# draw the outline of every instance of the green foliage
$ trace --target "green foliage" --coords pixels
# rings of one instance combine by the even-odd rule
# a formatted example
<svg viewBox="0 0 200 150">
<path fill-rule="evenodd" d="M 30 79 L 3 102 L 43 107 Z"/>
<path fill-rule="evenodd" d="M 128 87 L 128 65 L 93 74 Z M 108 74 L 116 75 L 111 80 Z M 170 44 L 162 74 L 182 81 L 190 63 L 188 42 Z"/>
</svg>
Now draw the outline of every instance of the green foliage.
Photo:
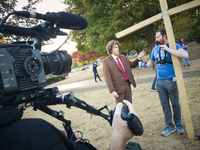
<svg viewBox="0 0 200 150">
<path fill-rule="evenodd" d="M 49 77 L 46 78 L 46 81 L 47 85 L 55 83 L 59 81 L 64 80 L 66 75 L 61 75 L 55 76 L 56 75 Z"/>
<path fill-rule="evenodd" d="M 72 61 L 72 66 L 71 67 L 73 68 L 78 67 L 78 63 L 76 61 Z"/>
<path fill-rule="evenodd" d="M 129 0 L 94 0 L 65 0 L 65 3 L 69 5 L 67 11 L 80 15 L 87 19 L 88 23 L 88 27 L 84 30 L 80 31 L 71 31 L 72 40 L 77 42 L 77 49 L 82 52 L 89 51 L 96 51 L 101 53 L 102 55 L 107 56 L 106 47 L 107 43 L 111 40 L 116 39 L 116 33 L 117 33 L 131 26 L 140 22 L 157 14 L 161 12 L 159 1 L 157 0 L 145 0 L 147 1 L 139 0 L 135 1 Z M 155 23 L 119 39 L 120 44 L 121 42 L 120 52 L 124 53 L 132 46 L 137 52 L 143 49 L 147 49 L 151 50 L 155 44 L 155 35 L 154 31 L 158 29 L 161 25 L 161 21 Z M 168 0 L 168 4 L 169 8 L 175 7 L 185 3 L 192 0 L 184 0 L 180 1 Z M 195 25 L 195 21 L 187 20 L 183 20 L 184 23 L 189 22 Z M 174 19 L 174 24 L 178 25 L 178 20 Z M 141 43 L 145 43 L 145 46 L 141 47 Z M 177 31 L 177 36 L 179 36 L 179 33 Z"/>
<path fill-rule="evenodd" d="M 6 22 L 6 24 L 18 26 L 23 27 L 30 27 L 39 23 L 41 21 L 34 19 L 29 19 L 16 16 L 12 15 L 13 16 L 10 16 Z M 9 13 L 13 12 L 14 11 L 16 6 L 17 6 L 18 1 L 14 0 L 1 0 L 0 3 L 0 21 Z M 27 0 L 28 5 L 23 6 L 21 10 L 36 11 L 36 8 L 34 6 L 38 3 L 42 1 L 43 0 Z M 23 40 L 28 38 L 29 37 L 15 36 L 16 35 L 3 34 L 4 37 L 7 42 L 10 42 Z"/>
<path fill-rule="evenodd" d="M 88 63 L 87 61 L 83 61 L 85 62 L 78 63 L 79 68 L 80 67 Z"/>
<path fill-rule="evenodd" d="M 79 14 L 86 18 L 88 22 L 88 26 L 85 30 L 81 31 L 72 31 L 72 40 L 77 41 L 77 47 L 78 51 L 95 51 L 100 52 L 103 56 L 107 55 L 106 48 L 105 48 L 109 40 L 116 39 L 115 34 L 133 25 L 138 22 L 143 20 L 143 16 L 145 9 L 149 12 L 145 14 L 150 14 L 150 12 L 154 15 L 158 9 L 153 9 L 146 4 L 150 3 L 147 1 L 143 2 L 135 1 L 124 1 L 118 0 L 114 1 L 108 0 L 110 1 L 101 0 L 97 1 L 89 0 L 91 1 L 81 0 L 76 1 L 74 0 L 65 1 L 65 3 L 69 5 L 68 11 Z M 136 33 L 131 34 L 120 40 L 120 43 L 122 40 L 122 49 L 119 50 L 122 52 L 128 51 L 128 45 L 135 45 L 139 42 L 141 37 L 145 39 L 144 29 Z"/>
<path fill-rule="evenodd" d="M 183 37 L 185 39 L 187 39 L 187 33 L 188 35 L 191 31 L 192 33 L 194 29 L 196 29 L 199 23 L 199 18 L 195 12 L 198 8 L 196 9 L 188 10 L 183 12 L 179 14 L 177 14 L 171 17 L 171 23 L 172 21 L 174 35 L 177 42 L 180 42 L 180 38 Z M 163 20 L 159 27 L 160 28 L 164 28 L 164 23 Z"/>
<path fill-rule="evenodd" d="M 187 40 L 190 41 L 196 41 L 199 45 L 200 43 L 200 28 L 198 28 L 196 29 L 191 32 L 187 34 Z"/>
</svg>

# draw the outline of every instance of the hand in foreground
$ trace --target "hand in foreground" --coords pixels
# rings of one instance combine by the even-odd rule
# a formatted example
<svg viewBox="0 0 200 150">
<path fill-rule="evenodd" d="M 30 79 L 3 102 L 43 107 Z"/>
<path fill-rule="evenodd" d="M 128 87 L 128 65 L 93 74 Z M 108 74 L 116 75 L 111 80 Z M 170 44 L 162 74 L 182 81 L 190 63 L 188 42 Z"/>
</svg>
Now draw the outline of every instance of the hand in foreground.
<svg viewBox="0 0 200 150">
<path fill-rule="evenodd" d="M 114 115 L 112 126 L 113 130 L 111 146 L 111 150 L 125 150 L 126 146 L 126 142 L 132 138 L 133 136 L 133 134 L 129 128 L 128 129 L 127 121 L 122 120 L 121 116 L 121 112 L 123 105 L 122 103 L 118 103 L 116 107 L 116 109 Z M 136 113 L 133 106 L 129 101 L 125 100 L 123 100 L 123 103 L 127 105 L 129 110 L 129 113 L 134 113 L 136 116 Z"/>
<path fill-rule="evenodd" d="M 112 94 L 115 98 L 119 97 L 119 96 L 116 91 L 113 91 Z"/>
</svg>

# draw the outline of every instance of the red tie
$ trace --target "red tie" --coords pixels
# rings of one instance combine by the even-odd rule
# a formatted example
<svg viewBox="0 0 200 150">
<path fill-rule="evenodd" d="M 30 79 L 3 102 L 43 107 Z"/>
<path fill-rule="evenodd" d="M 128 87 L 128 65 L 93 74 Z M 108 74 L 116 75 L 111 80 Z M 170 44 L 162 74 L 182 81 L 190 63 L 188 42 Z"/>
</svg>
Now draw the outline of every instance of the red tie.
<svg viewBox="0 0 200 150">
<path fill-rule="evenodd" d="M 117 61 L 124 75 L 126 82 L 127 80 L 127 76 L 123 68 L 121 62 L 120 64 L 119 58 L 116 58 Z"/>
</svg>

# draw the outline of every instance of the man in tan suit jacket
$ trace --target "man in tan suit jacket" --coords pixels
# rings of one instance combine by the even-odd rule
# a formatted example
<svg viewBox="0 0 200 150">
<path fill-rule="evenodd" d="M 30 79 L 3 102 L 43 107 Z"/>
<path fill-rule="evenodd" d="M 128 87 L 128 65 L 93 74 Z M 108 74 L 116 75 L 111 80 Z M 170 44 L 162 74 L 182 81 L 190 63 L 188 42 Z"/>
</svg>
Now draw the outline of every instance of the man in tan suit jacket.
<svg viewBox="0 0 200 150">
<path fill-rule="evenodd" d="M 107 85 L 109 92 L 115 97 L 116 103 L 122 102 L 125 99 L 131 102 L 132 104 L 132 93 L 130 85 L 131 83 L 135 88 L 136 86 L 136 85 L 133 74 L 132 73 L 131 68 L 134 68 L 138 66 L 138 63 L 146 53 L 143 51 L 139 54 L 137 59 L 132 62 L 128 60 L 128 58 L 123 55 L 119 55 L 119 42 L 114 40 L 111 41 L 110 40 L 106 47 L 109 56 L 107 57 L 102 61 L 103 66 L 102 70 L 103 68 L 104 79 Z M 120 64 L 119 64 L 120 62 L 123 69 L 121 69 Z M 117 57 L 119 60 L 119 62 L 118 63 Z"/>
</svg>

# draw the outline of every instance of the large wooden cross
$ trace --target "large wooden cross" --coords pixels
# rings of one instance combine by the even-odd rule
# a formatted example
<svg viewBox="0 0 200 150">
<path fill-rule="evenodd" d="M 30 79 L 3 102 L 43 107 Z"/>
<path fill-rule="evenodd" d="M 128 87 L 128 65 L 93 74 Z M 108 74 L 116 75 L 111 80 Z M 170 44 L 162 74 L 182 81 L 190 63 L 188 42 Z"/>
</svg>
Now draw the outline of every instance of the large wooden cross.
<svg viewBox="0 0 200 150">
<path fill-rule="evenodd" d="M 162 12 L 152 17 L 141 22 L 122 31 L 116 34 L 116 37 L 119 38 L 123 37 L 129 34 L 153 23 L 162 19 L 164 20 L 165 27 L 170 47 L 171 48 L 176 50 L 175 38 L 174 37 L 173 30 L 170 18 L 170 16 L 181 12 L 195 7 L 200 6 L 200 0 L 195 0 L 171 9 L 168 9 L 167 1 L 165 0 L 159 0 Z M 179 97 L 185 122 L 187 134 L 189 139 L 193 140 L 194 138 L 194 134 L 193 125 L 191 119 L 190 111 L 189 109 L 187 97 L 183 79 L 182 74 L 182 72 L 179 60 L 178 59 L 176 56 L 172 55 L 172 59 L 176 76 L 178 87 L 179 93 Z"/>
</svg>

